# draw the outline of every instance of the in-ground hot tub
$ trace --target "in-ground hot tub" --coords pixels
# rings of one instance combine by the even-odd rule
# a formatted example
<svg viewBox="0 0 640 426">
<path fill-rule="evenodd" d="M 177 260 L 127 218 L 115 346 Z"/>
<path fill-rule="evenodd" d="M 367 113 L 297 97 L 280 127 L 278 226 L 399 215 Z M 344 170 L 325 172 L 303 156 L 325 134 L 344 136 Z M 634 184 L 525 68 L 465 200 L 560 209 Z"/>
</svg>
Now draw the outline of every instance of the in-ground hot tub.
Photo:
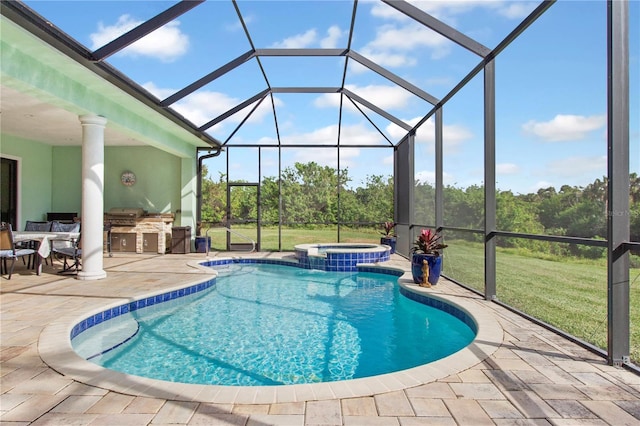
<svg viewBox="0 0 640 426">
<path fill-rule="evenodd" d="M 391 247 L 387 245 L 360 243 L 331 243 L 327 244 L 301 244 L 295 246 L 295 256 L 301 265 L 309 269 L 316 269 L 328 271 L 350 272 L 357 271 L 357 264 L 364 263 L 374 263 L 388 261 L 390 258 Z"/>
</svg>

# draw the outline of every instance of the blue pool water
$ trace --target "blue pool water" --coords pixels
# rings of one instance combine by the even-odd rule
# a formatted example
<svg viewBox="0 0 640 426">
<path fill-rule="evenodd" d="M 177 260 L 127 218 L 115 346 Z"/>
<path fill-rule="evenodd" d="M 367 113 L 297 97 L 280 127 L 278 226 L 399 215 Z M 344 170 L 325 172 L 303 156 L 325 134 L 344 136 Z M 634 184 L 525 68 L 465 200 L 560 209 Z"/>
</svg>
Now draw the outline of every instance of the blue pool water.
<svg viewBox="0 0 640 426">
<path fill-rule="evenodd" d="M 136 375 L 177 382 L 226 385 L 274 385 L 333 381 L 372 376 L 410 368 L 442 358 L 468 345 L 475 335 L 471 327 L 451 314 L 403 296 L 400 292 L 396 276 L 370 272 L 329 272 L 270 264 L 231 264 L 216 266 L 220 273 L 213 286 L 201 292 L 125 313 L 79 333 L 72 341 L 75 350 L 84 357 L 107 368 Z"/>
</svg>

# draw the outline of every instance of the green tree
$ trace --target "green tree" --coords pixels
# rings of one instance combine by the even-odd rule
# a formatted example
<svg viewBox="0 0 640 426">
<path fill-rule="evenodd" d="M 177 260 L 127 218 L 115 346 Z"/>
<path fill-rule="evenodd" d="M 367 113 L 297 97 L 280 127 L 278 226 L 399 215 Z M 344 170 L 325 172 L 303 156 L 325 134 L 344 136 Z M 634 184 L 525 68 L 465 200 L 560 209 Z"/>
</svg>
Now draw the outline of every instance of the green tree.
<svg viewBox="0 0 640 426">
<path fill-rule="evenodd" d="M 448 186 L 444 188 L 444 195 L 445 201 L 444 208 L 447 213 L 445 216 L 445 225 L 474 229 L 482 229 L 484 226 L 484 187 L 477 185 L 472 185 L 464 189 Z"/>
<path fill-rule="evenodd" d="M 226 176 L 220 172 L 218 182 L 214 182 L 209 176 L 207 167 L 203 164 L 201 192 L 202 201 L 201 206 L 201 219 L 203 222 L 212 223 L 221 222 L 225 216 L 226 210 Z"/>
<path fill-rule="evenodd" d="M 364 186 L 356 188 L 355 193 L 355 198 L 360 207 L 360 213 L 355 219 L 355 221 L 362 222 L 376 222 L 380 223 L 389 220 L 393 220 L 394 212 L 393 179 L 389 176 L 375 175 L 368 175 Z"/>
<path fill-rule="evenodd" d="M 261 207 L 262 221 L 267 224 L 277 224 L 279 221 L 279 182 L 277 177 L 265 177 L 261 184 Z"/>
<path fill-rule="evenodd" d="M 305 164 L 297 163 L 292 167 L 285 168 L 282 173 L 282 179 L 283 219 L 285 223 L 299 222 L 304 223 L 335 223 L 337 219 L 337 199 L 338 177 L 335 169 L 328 166 L 321 166 L 314 162 Z M 341 171 L 341 176 L 348 176 L 347 170 Z"/>
<path fill-rule="evenodd" d="M 422 182 L 416 181 L 414 189 L 414 203 L 415 219 L 418 224 L 431 225 L 435 224 L 435 188 L 427 182 Z M 445 208 L 447 205 L 445 201 Z"/>
</svg>

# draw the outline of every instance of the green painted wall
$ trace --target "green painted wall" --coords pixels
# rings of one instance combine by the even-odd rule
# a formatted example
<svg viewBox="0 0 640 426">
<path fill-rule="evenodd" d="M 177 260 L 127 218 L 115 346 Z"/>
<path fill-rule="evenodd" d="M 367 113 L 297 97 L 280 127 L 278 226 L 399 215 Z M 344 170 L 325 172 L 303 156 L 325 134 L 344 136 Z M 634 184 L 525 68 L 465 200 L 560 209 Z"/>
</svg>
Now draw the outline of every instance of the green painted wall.
<svg viewBox="0 0 640 426">
<path fill-rule="evenodd" d="M 54 146 L 52 150 L 53 169 L 52 174 L 52 200 L 51 211 L 56 212 L 74 212 L 81 216 L 82 196 L 82 158 L 81 147 Z"/>
<path fill-rule="evenodd" d="M 0 133 L 0 154 L 20 160 L 19 179 L 21 186 L 19 193 L 19 200 L 21 215 L 18 219 L 18 224 L 22 228 L 26 220 L 45 220 L 47 212 L 51 211 L 52 195 L 52 146 Z"/>
<path fill-rule="evenodd" d="M 105 212 L 114 207 L 140 207 L 149 212 L 168 213 L 180 209 L 180 175 L 181 159 L 165 152 L 151 147 L 135 146 L 137 147 L 105 147 L 104 168 L 104 206 Z M 53 147 L 53 176 L 56 183 L 53 189 L 53 208 L 57 211 L 74 211 L 81 212 L 81 168 L 82 158 L 81 147 Z M 120 177 L 123 171 L 133 171 L 137 178 L 135 185 L 128 187 L 121 183 Z"/>
<path fill-rule="evenodd" d="M 105 147 L 105 185 L 104 198 L 106 211 L 114 207 L 140 207 L 150 212 L 170 213 L 180 209 L 181 181 L 181 159 L 158 149 L 150 147 L 138 146 L 134 147 Z M 123 185 L 120 181 L 120 177 L 123 171 L 132 171 L 136 176 L 136 184 L 130 187 Z"/>
<path fill-rule="evenodd" d="M 1 135 L 0 144 L 0 153 L 4 156 L 15 157 L 20 160 L 20 198 L 22 214 L 18 221 L 22 227 L 26 220 L 45 220 L 47 212 L 81 212 L 82 200 L 81 173 L 82 155 L 80 146 L 53 146 L 8 135 Z M 114 207 L 140 207 L 149 212 L 174 213 L 181 209 L 182 196 L 183 163 L 192 163 L 152 147 L 137 146 L 135 147 L 105 147 L 104 206 L 105 212 Z M 136 174 L 137 180 L 135 185 L 128 187 L 119 182 L 122 171 L 131 171 Z M 177 213 L 176 225 L 180 224 L 182 215 Z M 187 180 L 187 186 L 191 186 L 194 176 Z M 193 171 L 187 169 L 186 174 L 192 175 Z M 189 225 L 194 220 L 190 216 Z"/>
</svg>

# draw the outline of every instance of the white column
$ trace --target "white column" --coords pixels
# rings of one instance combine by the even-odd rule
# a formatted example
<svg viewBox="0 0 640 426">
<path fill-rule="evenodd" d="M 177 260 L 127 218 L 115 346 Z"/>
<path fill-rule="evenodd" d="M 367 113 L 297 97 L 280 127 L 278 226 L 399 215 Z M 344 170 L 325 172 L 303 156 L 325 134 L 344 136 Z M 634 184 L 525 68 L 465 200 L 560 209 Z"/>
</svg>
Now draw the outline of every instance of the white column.
<svg viewBox="0 0 640 426">
<path fill-rule="evenodd" d="M 79 117 L 83 129 L 82 152 L 82 212 L 81 216 L 82 250 L 82 269 L 76 277 L 81 280 L 95 280 L 105 278 L 107 273 L 103 270 L 103 214 L 104 202 L 103 198 L 104 184 L 104 129 L 107 121 L 104 117 L 93 115 L 84 115 Z"/>
</svg>

